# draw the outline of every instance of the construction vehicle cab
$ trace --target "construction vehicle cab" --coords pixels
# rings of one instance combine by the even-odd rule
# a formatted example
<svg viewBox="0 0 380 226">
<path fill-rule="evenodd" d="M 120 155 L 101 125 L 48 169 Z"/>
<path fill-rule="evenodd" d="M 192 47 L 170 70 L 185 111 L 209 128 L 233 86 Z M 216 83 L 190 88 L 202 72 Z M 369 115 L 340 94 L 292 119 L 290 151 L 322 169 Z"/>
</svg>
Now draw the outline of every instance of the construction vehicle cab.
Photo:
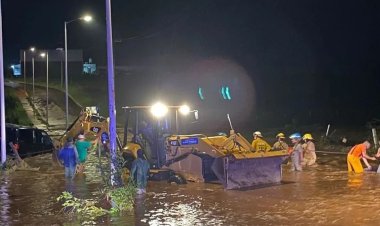
<svg viewBox="0 0 380 226">
<path fill-rule="evenodd" d="M 230 135 L 207 136 L 202 134 L 180 135 L 174 132 L 178 131 L 177 123 L 173 123 L 173 118 L 177 119 L 179 108 L 173 108 L 176 114 L 167 114 L 171 107 L 165 110 L 147 106 L 136 106 L 132 107 L 124 107 L 126 114 L 126 121 L 124 131 L 124 143 L 122 151 L 124 158 L 129 162 L 136 158 L 136 153 L 138 149 L 142 149 L 151 165 L 151 167 L 159 172 L 159 179 L 169 179 L 173 176 L 183 178 L 189 181 L 205 182 L 214 181 L 219 181 L 227 189 L 238 189 L 277 183 L 281 182 L 282 171 L 281 164 L 287 156 L 287 150 L 264 152 L 256 152 L 248 141 L 240 134 L 235 132 L 232 127 L 231 121 L 228 116 L 231 128 Z M 155 117 L 149 113 L 157 110 L 159 117 Z M 166 113 L 167 117 L 163 117 Z M 161 174 L 164 172 L 168 174 Z"/>
<path fill-rule="evenodd" d="M 161 112 L 160 106 L 128 106 L 123 108 L 125 112 L 125 118 L 124 133 L 122 155 L 126 161 L 126 165 L 130 170 L 132 162 L 137 156 L 137 150 L 142 149 L 146 158 L 150 162 L 151 168 L 150 179 L 155 180 L 166 180 L 181 183 L 185 182 L 180 176 L 175 174 L 175 172 L 164 166 L 166 163 L 166 158 L 165 154 L 167 139 L 178 130 L 178 115 L 182 110 L 180 106 L 173 106 L 169 107 L 169 112 Z"/>
<path fill-rule="evenodd" d="M 98 111 L 96 107 L 86 107 L 81 111 L 79 115 L 75 120 L 68 128 L 64 134 L 59 140 L 59 146 L 62 147 L 66 141 L 67 137 L 71 137 L 76 139 L 79 134 L 85 135 L 86 139 L 92 141 L 102 137 L 106 133 L 108 136 L 109 131 L 109 127 L 108 118 L 103 117 L 98 115 Z"/>
</svg>

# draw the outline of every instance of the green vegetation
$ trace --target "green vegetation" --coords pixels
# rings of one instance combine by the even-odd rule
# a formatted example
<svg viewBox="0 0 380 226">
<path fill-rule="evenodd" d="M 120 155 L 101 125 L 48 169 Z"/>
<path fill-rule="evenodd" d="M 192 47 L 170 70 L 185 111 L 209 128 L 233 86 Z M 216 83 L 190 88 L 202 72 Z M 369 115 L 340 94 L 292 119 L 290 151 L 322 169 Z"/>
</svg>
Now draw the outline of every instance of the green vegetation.
<svg viewBox="0 0 380 226">
<path fill-rule="evenodd" d="M 112 212 L 110 213 L 117 213 L 125 211 L 128 211 L 133 209 L 134 199 L 134 197 L 136 193 L 136 188 L 134 184 L 130 182 L 124 187 L 117 188 L 111 189 L 107 192 L 107 197 L 109 197 L 111 201 L 112 207 L 110 211 Z"/>
<path fill-rule="evenodd" d="M 83 106 L 98 106 L 100 110 L 100 115 L 108 115 L 108 104 L 107 81 L 107 77 L 99 76 L 79 75 L 81 76 L 76 76 L 75 80 L 71 81 L 69 84 L 69 92 L 70 96 Z M 60 81 L 52 80 L 48 86 L 64 91 L 61 87 Z"/>
<path fill-rule="evenodd" d="M 86 225 L 91 224 L 96 224 L 95 220 L 99 217 L 108 214 L 117 214 L 121 213 L 125 211 L 129 211 L 133 209 L 134 200 L 134 196 L 136 193 L 135 185 L 132 183 L 128 183 L 126 186 L 117 188 L 107 188 L 102 191 L 102 197 L 111 204 L 112 207 L 109 209 L 105 209 L 100 206 L 100 200 L 86 199 L 82 199 L 74 197 L 70 192 L 64 191 L 57 199 L 58 203 L 63 201 L 62 205 L 63 207 L 62 211 L 71 218 L 76 217 L 81 223 Z"/>
<path fill-rule="evenodd" d="M 117 187 L 111 186 L 111 175 L 109 171 L 109 157 L 104 158 L 98 157 L 98 163 L 97 168 L 100 170 L 104 188 L 100 190 L 100 199 L 96 201 L 92 199 L 80 199 L 75 197 L 70 193 L 66 191 L 61 194 L 57 199 L 58 202 L 63 201 L 63 212 L 70 217 L 76 217 L 81 223 L 86 225 L 91 224 L 96 224 L 95 220 L 99 217 L 108 214 L 119 214 L 126 211 L 130 211 L 133 209 L 134 199 L 136 192 L 136 188 L 135 184 L 127 179 L 124 181 L 128 181 L 125 186 Z M 125 175 L 124 160 L 119 154 L 116 173 Z M 104 203 L 104 201 L 109 204 L 110 208 L 104 208 L 100 207 L 100 203 Z"/>
<path fill-rule="evenodd" d="M 85 225 L 92 224 L 96 224 L 95 220 L 99 217 L 104 215 L 108 213 L 105 209 L 96 206 L 96 201 L 89 199 L 81 199 L 74 197 L 71 193 L 67 192 L 62 192 L 62 193 L 57 199 L 57 201 L 64 201 L 63 206 L 63 211 L 68 215 L 71 217 L 77 217 L 80 222 Z"/>
<path fill-rule="evenodd" d="M 12 89 L 5 88 L 5 119 L 7 123 L 10 123 L 29 126 L 33 124 L 32 123 L 29 119 L 21 103 L 17 97 L 15 93 L 16 91 Z"/>
</svg>

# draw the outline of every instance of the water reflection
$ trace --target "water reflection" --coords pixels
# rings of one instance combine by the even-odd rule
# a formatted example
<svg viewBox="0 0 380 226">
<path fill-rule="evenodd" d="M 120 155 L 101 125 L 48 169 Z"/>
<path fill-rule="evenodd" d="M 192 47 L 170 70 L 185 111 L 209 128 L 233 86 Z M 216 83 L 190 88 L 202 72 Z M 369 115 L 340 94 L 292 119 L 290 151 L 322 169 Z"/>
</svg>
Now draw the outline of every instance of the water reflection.
<svg viewBox="0 0 380 226">
<path fill-rule="evenodd" d="M 348 176 L 347 186 L 350 188 L 353 188 L 358 189 L 362 187 L 363 183 L 363 174 L 356 174 L 352 173 L 351 175 L 351 172 Z"/>
<path fill-rule="evenodd" d="M 0 217 L 2 224 L 6 224 L 11 221 L 9 210 L 10 210 L 10 206 L 11 202 L 9 194 L 9 179 L 7 175 L 3 172 L 0 173 L 2 173 L 1 177 L 0 192 Z"/>
<path fill-rule="evenodd" d="M 142 195 L 137 196 L 135 200 L 134 210 L 135 220 L 135 225 L 148 225 L 149 219 L 145 218 L 146 212 L 146 204 L 145 202 L 146 198 L 146 194 L 142 194 Z"/>
<path fill-rule="evenodd" d="M 289 167 L 285 166 L 283 172 L 283 180 L 290 183 L 244 191 L 226 191 L 220 184 L 198 183 L 191 183 L 179 186 L 169 184 L 165 182 L 148 182 L 148 193 L 143 196 L 136 197 L 135 208 L 132 212 L 114 216 L 106 216 L 98 220 L 98 225 L 232 225 L 359 225 L 377 225 L 380 220 L 380 209 L 378 208 L 380 188 L 380 175 L 368 172 L 358 175 L 346 173 L 345 156 L 320 156 L 317 168 L 307 168 L 302 172 L 297 173 L 289 172 Z M 84 175 L 79 175 L 71 182 L 65 180 L 62 168 L 55 168 L 51 166 L 51 155 L 27 159 L 28 163 L 32 166 L 40 166 L 41 170 L 37 172 L 17 171 L 8 176 L 2 176 L 0 187 L 0 196 L 1 200 L 0 215 L 1 225 L 7 224 L 14 225 L 75 225 L 79 223 L 71 221 L 60 212 L 62 208 L 61 204 L 56 202 L 56 198 L 65 190 L 71 191 L 76 197 L 96 199 L 100 197 L 99 190 L 102 186 L 100 174 L 95 161 L 90 159 Z"/>
<path fill-rule="evenodd" d="M 219 203 L 211 202 L 210 203 L 199 194 L 203 192 L 204 186 L 200 189 L 192 186 L 200 184 L 194 184 L 182 186 L 169 185 L 165 183 L 156 183 L 152 186 L 158 186 L 165 189 L 161 192 L 154 191 L 147 193 L 146 197 L 140 197 L 136 198 L 135 211 L 136 221 L 136 225 L 185 225 L 223 225 L 225 216 L 218 214 L 219 209 L 218 204 Z"/>
</svg>

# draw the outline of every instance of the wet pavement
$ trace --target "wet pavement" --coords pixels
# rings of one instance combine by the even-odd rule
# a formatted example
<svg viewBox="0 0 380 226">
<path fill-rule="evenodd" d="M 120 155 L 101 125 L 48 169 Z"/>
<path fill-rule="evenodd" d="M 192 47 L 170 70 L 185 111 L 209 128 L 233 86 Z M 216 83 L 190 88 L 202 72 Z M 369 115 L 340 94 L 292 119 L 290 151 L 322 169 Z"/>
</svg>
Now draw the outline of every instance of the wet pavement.
<svg viewBox="0 0 380 226">
<path fill-rule="evenodd" d="M 135 210 L 122 216 L 104 217 L 98 220 L 98 225 L 378 225 L 380 218 L 379 199 L 380 187 L 380 176 L 373 172 L 368 172 L 361 175 L 348 175 L 345 169 L 345 155 L 326 155 L 320 156 L 318 167 L 306 169 L 302 172 L 290 172 L 288 166 L 284 166 L 283 175 L 283 184 L 243 191 L 233 190 L 224 190 L 220 184 L 204 183 L 191 183 L 184 185 L 169 184 L 165 182 L 148 182 L 147 195 L 136 197 Z M 70 219 L 61 212 L 61 206 L 55 199 L 65 190 L 71 191 L 76 197 L 87 198 L 99 198 L 102 185 L 100 174 L 96 167 L 96 157 L 92 157 L 86 169 L 85 175 L 79 176 L 71 184 L 65 181 L 62 168 L 53 166 L 50 153 L 25 159 L 32 167 L 41 166 L 40 172 L 17 171 L 9 175 L 2 175 L 0 185 L 1 209 L 0 213 L 1 225 L 78 225 L 77 221 Z"/>
</svg>

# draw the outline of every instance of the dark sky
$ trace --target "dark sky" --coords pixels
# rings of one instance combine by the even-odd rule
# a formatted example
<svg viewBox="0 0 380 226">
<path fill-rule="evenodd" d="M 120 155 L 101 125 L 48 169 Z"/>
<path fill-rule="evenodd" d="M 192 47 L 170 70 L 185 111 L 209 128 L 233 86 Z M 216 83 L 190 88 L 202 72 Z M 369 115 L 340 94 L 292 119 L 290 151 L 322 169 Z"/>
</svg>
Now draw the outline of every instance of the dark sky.
<svg viewBox="0 0 380 226">
<path fill-rule="evenodd" d="M 176 62 L 182 66 L 171 63 L 173 67 L 181 67 L 193 59 L 218 57 L 231 60 L 242 66 L 254 80 L 257 93 L 258 104 L 270 109 L 279 108 L 295 109 L 303 107 L 300 112 L 308 112 L 307 107 L 316 112 L 326 109 L 340 116 L 346 111 L 350 111 L 349 118 L 360 112 L 367 118 L 378 117 L 380 94 L 380 55 L 380 2 L 359 0 L 306 0 L 264 0 L 260 1 L 248 0 L 185 0 L 112 0 L 113 30 L 116 65 L 134 67 L 152 67 L 163 58 L 171 62 Z M 91 24 L 73 23 L 69 25 L 69 48 L 83 48 L 85 57 L 91 57 L 100 65 L 105 64 L 105 49 L 106 45 L 105 26 L 105 1 L 101 0 L 3 0 L 4 59 L 6 63 L 14 63 L 19 61 L 19 50 L 33 45 L 42 48 L 55 48 L 63 46 L 63 21 L 78 18 L 84 11 L 94 14 L 95 22 Z M 352 113 L 352 109 L 359 110 Z"/>
</svg>

